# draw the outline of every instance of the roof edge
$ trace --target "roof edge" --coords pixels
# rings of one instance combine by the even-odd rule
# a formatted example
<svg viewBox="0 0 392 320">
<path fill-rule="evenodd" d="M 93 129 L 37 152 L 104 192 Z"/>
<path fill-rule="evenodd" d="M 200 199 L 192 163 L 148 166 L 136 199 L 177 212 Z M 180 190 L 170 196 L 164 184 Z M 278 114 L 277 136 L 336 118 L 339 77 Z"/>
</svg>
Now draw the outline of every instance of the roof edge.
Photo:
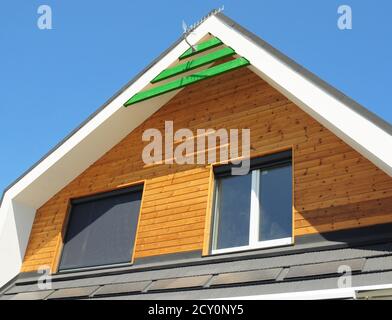
<svg viewBox="0 0 392 320">
<path fill-rule="evenodd" d="M 242 26 L 227 16 L 220 12 L 214 15 L 222 22 L 241 33 L 245 37 L 278 58 L 287 66 L 305 77 L 313 83 L 338 100 L 343 103 L 352 110 L 373 123 L 386 132 L 392 135 L 392 125 L 371 111 L 325 81 L 301 65 L 299 64 L 252 32 Z"/>
<path fill-rule="evenodd" d="M 20 175 L 16 179 L 3 189 L 0 199 L 0 207 L 1 209 L 6 192 L 8 191 L 28 174 L 49 156 L 54 152 L 70 138 L 75 134 L 85 125 L 98 114 L 103 110 L 114 100 L 118 97 L 128 88 L 133 84 L 145 73 L 150 69 L 173 49 L 184 40 L 184 34 L 183 34 L 166 49 L 162 52 L 151 62 L 124 85 L 102 105 L 92 113 L 74 129 L 63 138 L 53 147 L 47 152 L 37 161 Z M 191 32 L 212 16 L 216 16 L 222 12 L 224 8 L 218 8 L 216 9 L 212 9 L 208 14 L 204 16 L 190 27 L 186 32 Z"/>
</svg>

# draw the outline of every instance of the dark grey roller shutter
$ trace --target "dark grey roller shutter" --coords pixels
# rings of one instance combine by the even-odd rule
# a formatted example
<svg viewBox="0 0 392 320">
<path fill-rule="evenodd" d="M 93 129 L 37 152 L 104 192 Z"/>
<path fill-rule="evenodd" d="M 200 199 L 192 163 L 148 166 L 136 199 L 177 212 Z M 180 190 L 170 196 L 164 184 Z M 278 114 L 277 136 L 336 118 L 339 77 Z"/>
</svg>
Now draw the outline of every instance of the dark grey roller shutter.
<svg viewBox="0 0 392 320">
<path fill-rule="evenodd" d="M 135 239 L 142 194 L 142 187 L 132 187 L 134 188 L 103 194 L 96 196 L 73 201 L 69 217 L 60 266 L 60 271 L 81 268 L 126 263 L 131 261 Z"/>
</svg>

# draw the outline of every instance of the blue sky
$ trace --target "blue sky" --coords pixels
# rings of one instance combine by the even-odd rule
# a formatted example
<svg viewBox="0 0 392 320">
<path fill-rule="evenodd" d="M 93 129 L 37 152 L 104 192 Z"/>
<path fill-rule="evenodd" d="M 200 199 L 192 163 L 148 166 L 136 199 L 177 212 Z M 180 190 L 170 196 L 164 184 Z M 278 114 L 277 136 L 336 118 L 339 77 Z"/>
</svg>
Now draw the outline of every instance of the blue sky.
<svg viewBox="0 0 392 320">
<path fill-rule="evenodd" d="M 0 19 L 0 189 L 3 189 L 39 159 L 51 148 L 116 92 L 122 86 L 180 36 L 182 19 L 190 24 L 196 21 L 213 8 L 225 5 L 225 14 L 252 31 L 302 65 L 388 121 L 392 123 L 392 111 L 390 103 L 392 64 L 391 20 L 392 2 L 388 0 L 371 1 L 367 0 L 316 1 L 312 0 L 264 0 L 252 1 L 224 0 L 220 1 L 196 0 L 137 1 L 121 0 L 102 1 L 50 0 L 2 0 Z M 337 8 L 344 3 L 350 5 L 353 11 L 353 30 L 340 31 L 337 27 Z M 53 30 L 41 30 L 37 28 L 38 7 L 44 4 L 50 5 L 53 15 Z"/>
</svg>

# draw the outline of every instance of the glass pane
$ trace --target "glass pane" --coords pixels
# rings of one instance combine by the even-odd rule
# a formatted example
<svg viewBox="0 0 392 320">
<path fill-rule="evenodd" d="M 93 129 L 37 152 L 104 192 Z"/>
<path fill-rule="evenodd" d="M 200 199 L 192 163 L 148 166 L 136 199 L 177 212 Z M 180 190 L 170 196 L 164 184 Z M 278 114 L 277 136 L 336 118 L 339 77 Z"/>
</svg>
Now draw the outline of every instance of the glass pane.
<svg viewBox="0 0 392 320">
<path fill-rule="evenodd" d="M 217 208 L 218 212 L 215 223 L 217 223 L 217 232 L 215 244 L 215 249 L 220 249 L 244 246 L 249 244 L 250 203 L 251 195 L 251 174 L 244 176 L 238 176 L 221 178 L 216 182 L 218 183 L 217 190 Z"/>
<path fill-rule="evenodd" d="M 125 263 L 131 261 L 142 193 L 140 192 L 130 192 L 127 193 L 89 201 L 77 204 L 73 204 L 68 224 L 60 266 L 60 270 L 107 265 L 112 264 Z"/>
<path fill-rule="evenodd" d="M 292 171 L 291 165 L 287 165 L 287 166 L 269 169 L 261 172 L 260 175 L 260 217 L 259 240 L 262 241 L 292 237 Z"/>
</svg>

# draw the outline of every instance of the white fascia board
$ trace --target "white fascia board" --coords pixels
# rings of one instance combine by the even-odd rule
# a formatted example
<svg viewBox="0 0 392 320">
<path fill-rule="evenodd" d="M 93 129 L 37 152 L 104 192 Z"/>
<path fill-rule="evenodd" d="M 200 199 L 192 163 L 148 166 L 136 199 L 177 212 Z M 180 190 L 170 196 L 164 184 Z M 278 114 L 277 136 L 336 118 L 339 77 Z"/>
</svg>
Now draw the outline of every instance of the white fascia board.
<svg viewBox="0 0 392 320">
<path fill-rule="evenodd" d="M 392 177 L 392 147 L 392 136 L 388 133 L 331 95 L 322 88 L 308 79 L 302 74 L 291 68 L 283 61 L 263 48 L 234 28 L 226 24 L 213 15 L 210 20 L 212 27 L 211 32 L 238 53 L 248 59 L 252 65 L 251 70 L 255 71 L 258 75 L 298 105 L 305 111 L 325 126 L 344 141 Z"/>
</svg>

